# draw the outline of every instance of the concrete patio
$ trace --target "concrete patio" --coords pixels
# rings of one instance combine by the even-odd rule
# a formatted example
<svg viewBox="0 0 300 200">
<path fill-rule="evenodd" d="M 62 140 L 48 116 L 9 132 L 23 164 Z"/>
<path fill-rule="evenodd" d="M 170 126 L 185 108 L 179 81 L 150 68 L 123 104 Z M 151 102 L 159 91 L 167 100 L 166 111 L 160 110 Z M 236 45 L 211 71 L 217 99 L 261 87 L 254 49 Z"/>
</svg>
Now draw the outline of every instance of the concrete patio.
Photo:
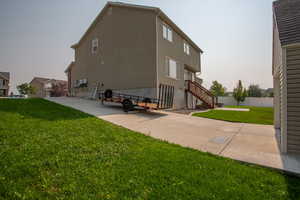
<svg viewBox="0 0 300 200">
<path fill-rule="evenodd" d="M 114 105 L 102 105 L 99 101 L 95 101 L 77 98 L 60 97 L 58 98 L 46 98 L 49 100 L 63 105 L 68 106 L 95 116 L 99 118 L 141 133 L 163 140 L 173 143 L 207 152 L 245 162 L 252 163 L 264 166 L 282 170 L 300 175 L 300 155 L 290 155 L 280 154 L 274 128 L 269 125 L 261 125 L 238 123 L 234 123 L 221 121 L 162 111 L 149 112 L 141 111 L 134 111 L 128 114 L 124 113 L 120 106 Z"/>
</svg>

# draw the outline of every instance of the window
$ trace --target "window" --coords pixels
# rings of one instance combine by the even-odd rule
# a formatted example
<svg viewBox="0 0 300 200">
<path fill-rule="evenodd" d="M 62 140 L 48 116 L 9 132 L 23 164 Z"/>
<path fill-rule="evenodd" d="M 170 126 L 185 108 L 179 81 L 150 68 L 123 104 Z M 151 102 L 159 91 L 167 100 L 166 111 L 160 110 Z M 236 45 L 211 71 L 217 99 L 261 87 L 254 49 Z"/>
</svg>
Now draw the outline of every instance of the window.
<svg viewBox="0 0 300 200">
<path fill-rule="evenodd" d="M 50 83 L 46 83 L 44 87 L 46 88 L 44 89 L 48 89 L 52 88 L 52 84 Z"/>
<path fill-rule="evenodd" d="M 163 36 L 166 40 L 167 38 L 167 28 L 164 24 L 163 26 Z"/>
<path fill-rule="evenodd" d="M 163 25 L 163 35 L 164 39 L 166 39 L 171 42 L 173 41 L 172 30 L 165 25 Z"/>
<path fill-rule="evenodd" d="M 97 52 L 98 48 L 98 39 L 96 38 L 92 40 L 92 54 L 95 54 Z"/>
<path fill-rule="evenodd" d="M 86 79 L 79 79 L 81 80 L 76 80 L 74 84 L 74 87 L 78 88 L 87 87 L 88 85 L 88 80 Z"/>
<path fill-rule="evenodd" d="M 166 66 L 167 76 L 172 78 L 177 79 L 177 62 L 175 60 L 168 58 L 166 60 Z"/>
<path fill-rule="evenodd" d="M 184 52 L 188 55 L 190 55 L 190 47 L 185 41 L 184 43 Z"/>
</svg>

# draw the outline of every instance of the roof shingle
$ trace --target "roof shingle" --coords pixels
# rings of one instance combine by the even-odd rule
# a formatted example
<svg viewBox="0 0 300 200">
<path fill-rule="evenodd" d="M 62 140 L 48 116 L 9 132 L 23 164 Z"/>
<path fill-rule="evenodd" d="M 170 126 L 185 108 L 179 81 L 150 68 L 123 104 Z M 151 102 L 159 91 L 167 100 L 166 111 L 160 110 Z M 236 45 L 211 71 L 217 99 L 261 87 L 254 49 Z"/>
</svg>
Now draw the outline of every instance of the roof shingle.
<svg viewBox="0 0 300 200">
<path fill-rule="evenodd" d="M 278 28 L 281 45 L 288 45 L 296 43 L 300 43 L 300 0 L 278 0 L 274 2 L 273 3 L 273 8 Z"/>
<path fill-rule="evenodd" d="M 0 76 L 7 79 L 8 81 L 10 78 L 10 73 L 8 72 L 0 72 Z"/>
</svg>

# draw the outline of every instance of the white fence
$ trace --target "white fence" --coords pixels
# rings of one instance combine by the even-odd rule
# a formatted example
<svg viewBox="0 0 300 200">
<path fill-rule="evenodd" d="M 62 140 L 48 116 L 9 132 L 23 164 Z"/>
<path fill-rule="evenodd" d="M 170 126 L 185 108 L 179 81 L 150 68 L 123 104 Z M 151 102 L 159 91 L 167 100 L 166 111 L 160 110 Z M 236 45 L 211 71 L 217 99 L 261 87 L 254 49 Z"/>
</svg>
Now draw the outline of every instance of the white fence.
<svg viewBox="0 0 300 200">
<path fill-rule="evenodd" d="M 249 106 L 266 107 L 273 107 L 273 98 L 271 97 L 247 97 L 244 102 L 241 102 L 240 105 Z M 225 105 L 237 105 L 237 103 L 234 97 L 218 97 L 218 103 L 221 103 Z"/>
</svg>

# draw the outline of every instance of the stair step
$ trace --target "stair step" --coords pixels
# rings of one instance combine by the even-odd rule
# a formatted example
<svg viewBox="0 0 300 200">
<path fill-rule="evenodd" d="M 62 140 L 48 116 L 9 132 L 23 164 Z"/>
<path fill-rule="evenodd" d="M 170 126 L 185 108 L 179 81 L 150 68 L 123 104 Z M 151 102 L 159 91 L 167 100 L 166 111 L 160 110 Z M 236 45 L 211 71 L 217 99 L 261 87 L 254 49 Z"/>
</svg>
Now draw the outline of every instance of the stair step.
<svg viewBox="0 0 300 200">
<path fill-rule="evenodd" d="M 197 98 L 203 102 L 211 108 L 214 108 L 215 106 L 215 97 L 212 93 L 202 86 L 196 82 L 195 82 L 188 80 L 186 82 L 187 87 L 186 91 L 190 93 Z"/>
</svg>

